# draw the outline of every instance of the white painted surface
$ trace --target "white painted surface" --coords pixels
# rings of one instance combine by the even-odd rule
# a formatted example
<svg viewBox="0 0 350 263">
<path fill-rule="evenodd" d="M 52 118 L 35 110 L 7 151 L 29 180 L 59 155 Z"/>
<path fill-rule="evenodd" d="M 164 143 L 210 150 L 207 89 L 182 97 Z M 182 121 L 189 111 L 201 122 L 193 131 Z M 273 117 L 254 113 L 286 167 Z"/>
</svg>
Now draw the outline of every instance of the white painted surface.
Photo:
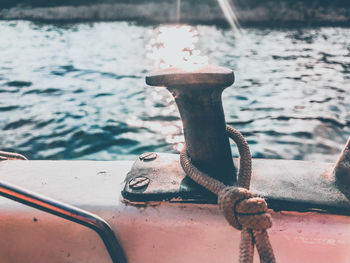
<svg viewBox="0 0 350 263">
<path fill-rule="evenodd" d="M 104 162 L 78 161 L 0 161 L 0 179 L 96 213 L 108 221 L 120 238 L 130 263 L 199 262 L 203 263 L 222 262 L 237 262 L 239 233 L 228 225 L 215 205 L 206 205 L 155 203 L 136 206 L 125 204 L 120 194 L 125 176 L 133 163 L 128 161 Z M 83 227 L 0 197 L 0 262 L 23 263 L 39 263 L 111 262 L 102 242 L 94 232 Z M 274 226 L 269 231 L 278 262 L 350 262 L 350 217 L 311 213 L 282 212 L 273 214 Z"/>
</svg>

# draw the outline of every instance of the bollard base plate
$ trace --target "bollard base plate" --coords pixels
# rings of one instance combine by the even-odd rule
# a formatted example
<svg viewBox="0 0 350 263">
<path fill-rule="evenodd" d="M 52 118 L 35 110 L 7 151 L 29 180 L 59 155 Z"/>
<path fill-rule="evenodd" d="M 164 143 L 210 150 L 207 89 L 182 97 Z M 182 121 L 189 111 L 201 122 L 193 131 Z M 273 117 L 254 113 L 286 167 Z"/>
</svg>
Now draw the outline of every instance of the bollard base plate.
<svg viewBox="0 0 350 263">
<path fill-rule="evenodd" d="M 269 208 L 278 211 L 317 211 L 335 214 L 343 214 L 350 215 L 350 196 L 338 189 L 333 171 L 334 164 L 308 161 L 280 160 L 262 159 L 253 159 L 253 173 L 250 190 L 255 195 L 261 196 L 267 200 Z M 157 154 L 157 158 L 149 160 L 143 159 L 138 159 L 134 164 L 126 177 L 124 190 L 122 192 L 123 197 L 130 202 L 139 202 L 162 201 L 175 202 L 206 203 L 213 204 L 217 202 L 216 196 L 206 190 L 187 177 L 182 169 L 179 159 L 179 155 L 175 154 Z M 137 177 L 149 178 L 149 182 L 141 187 L 133 188 L 130 182 L 134 182 Z M 234 158 L 234 163 L 238 168 L 238 160 Z"/>
</svg>

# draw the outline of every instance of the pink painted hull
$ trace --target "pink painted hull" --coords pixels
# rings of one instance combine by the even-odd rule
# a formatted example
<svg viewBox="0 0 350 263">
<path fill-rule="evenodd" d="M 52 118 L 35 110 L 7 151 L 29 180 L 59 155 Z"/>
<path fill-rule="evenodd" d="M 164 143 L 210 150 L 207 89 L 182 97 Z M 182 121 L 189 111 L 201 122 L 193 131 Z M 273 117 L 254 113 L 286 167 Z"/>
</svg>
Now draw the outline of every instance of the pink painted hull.
<svg viewBox="0 0 350 263">
<path fill-rule="evenodd" d="M 2 180 L 27 188 L 96 213 L 108 221 L 120 238 L 129 262 L 163 262 L 221 262 L 237 262 L 238 252 L 239 232 L 229 226 L 215 205 L 155 203 L 132 205 L 125 203 L 120 194 L 124 178 L 133 163 L 126 161 L 117 162 L 59 161 L 6 161 L 0 163 L 0 172 Z M 91 231 L 77 225 L 0 197 L 0 262 L 54 262 L 110 262 L 109 257 L 97 235 Z M 278 212 L 272 213 L 274 224 L 269 233 L 278 262 L 288 263 L 303 262 L 350 262 L 350 217 L 317 213 Z M 254 262 L 259 262 L 257 256 Z"/>
</svg>

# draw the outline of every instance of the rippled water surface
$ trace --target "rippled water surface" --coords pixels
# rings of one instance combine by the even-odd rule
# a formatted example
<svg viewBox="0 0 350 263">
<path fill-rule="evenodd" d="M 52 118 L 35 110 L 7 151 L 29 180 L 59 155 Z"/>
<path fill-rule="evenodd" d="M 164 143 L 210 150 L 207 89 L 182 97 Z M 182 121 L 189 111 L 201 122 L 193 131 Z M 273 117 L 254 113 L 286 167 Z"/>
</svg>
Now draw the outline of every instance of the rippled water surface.
<svg viewBox="0 0 350 263">
<path fill-rule="evenodd" d="M 0 21 L 0 149 L 21 152 L 31 159 L 86 159 L 103 160 L 132 159 L 144 151 L 177 152 L 181 147 L 183 142 L 181 122 L 174 101 L 168 92 L 162 88 L 146 87 L 144 78 L 147 73 L 157 68 L 180 64 L 184 61 L 203 64 L 209 63 L 229 67 L 235 71 L 236 83 L 224 91 L 223 98 L 227 122 L 241 131 L 247 138 L 254 157 L 313 160 L 334 162 L 350 134 L 350 28 L 260 29 L 243 29 L 241 37 L 236 37 L 232 31 L 211 26 L 178 27 L 170 26 L 142 26 L 119 22 L 64 25 L 48 25 L 22 21 Z"/>
</svg>

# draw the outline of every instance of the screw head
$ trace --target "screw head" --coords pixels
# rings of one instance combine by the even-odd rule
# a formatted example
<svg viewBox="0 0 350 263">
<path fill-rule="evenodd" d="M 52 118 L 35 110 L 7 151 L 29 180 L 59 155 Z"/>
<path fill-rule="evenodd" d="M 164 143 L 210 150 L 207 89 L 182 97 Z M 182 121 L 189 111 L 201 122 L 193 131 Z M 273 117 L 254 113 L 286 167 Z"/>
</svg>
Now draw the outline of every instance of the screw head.
<svg viewBox="0 0 350 263">
<path fill-rule="evenodd" d="M 150 179 L 146 177 L 142 176 L 138 176 L 130 180 L 129 183 L 128 182 L 130 188 L 136 190 L 146 187 L 147 187 L 150 182 Z"/>
<path fill-rule="evenodd" d="M 141 154 L 139 157 L 140 160 L 143 161 L 151 161 L 157 158 L 157 154 L 153 152 L 148 152 Z"/>
</svg>

